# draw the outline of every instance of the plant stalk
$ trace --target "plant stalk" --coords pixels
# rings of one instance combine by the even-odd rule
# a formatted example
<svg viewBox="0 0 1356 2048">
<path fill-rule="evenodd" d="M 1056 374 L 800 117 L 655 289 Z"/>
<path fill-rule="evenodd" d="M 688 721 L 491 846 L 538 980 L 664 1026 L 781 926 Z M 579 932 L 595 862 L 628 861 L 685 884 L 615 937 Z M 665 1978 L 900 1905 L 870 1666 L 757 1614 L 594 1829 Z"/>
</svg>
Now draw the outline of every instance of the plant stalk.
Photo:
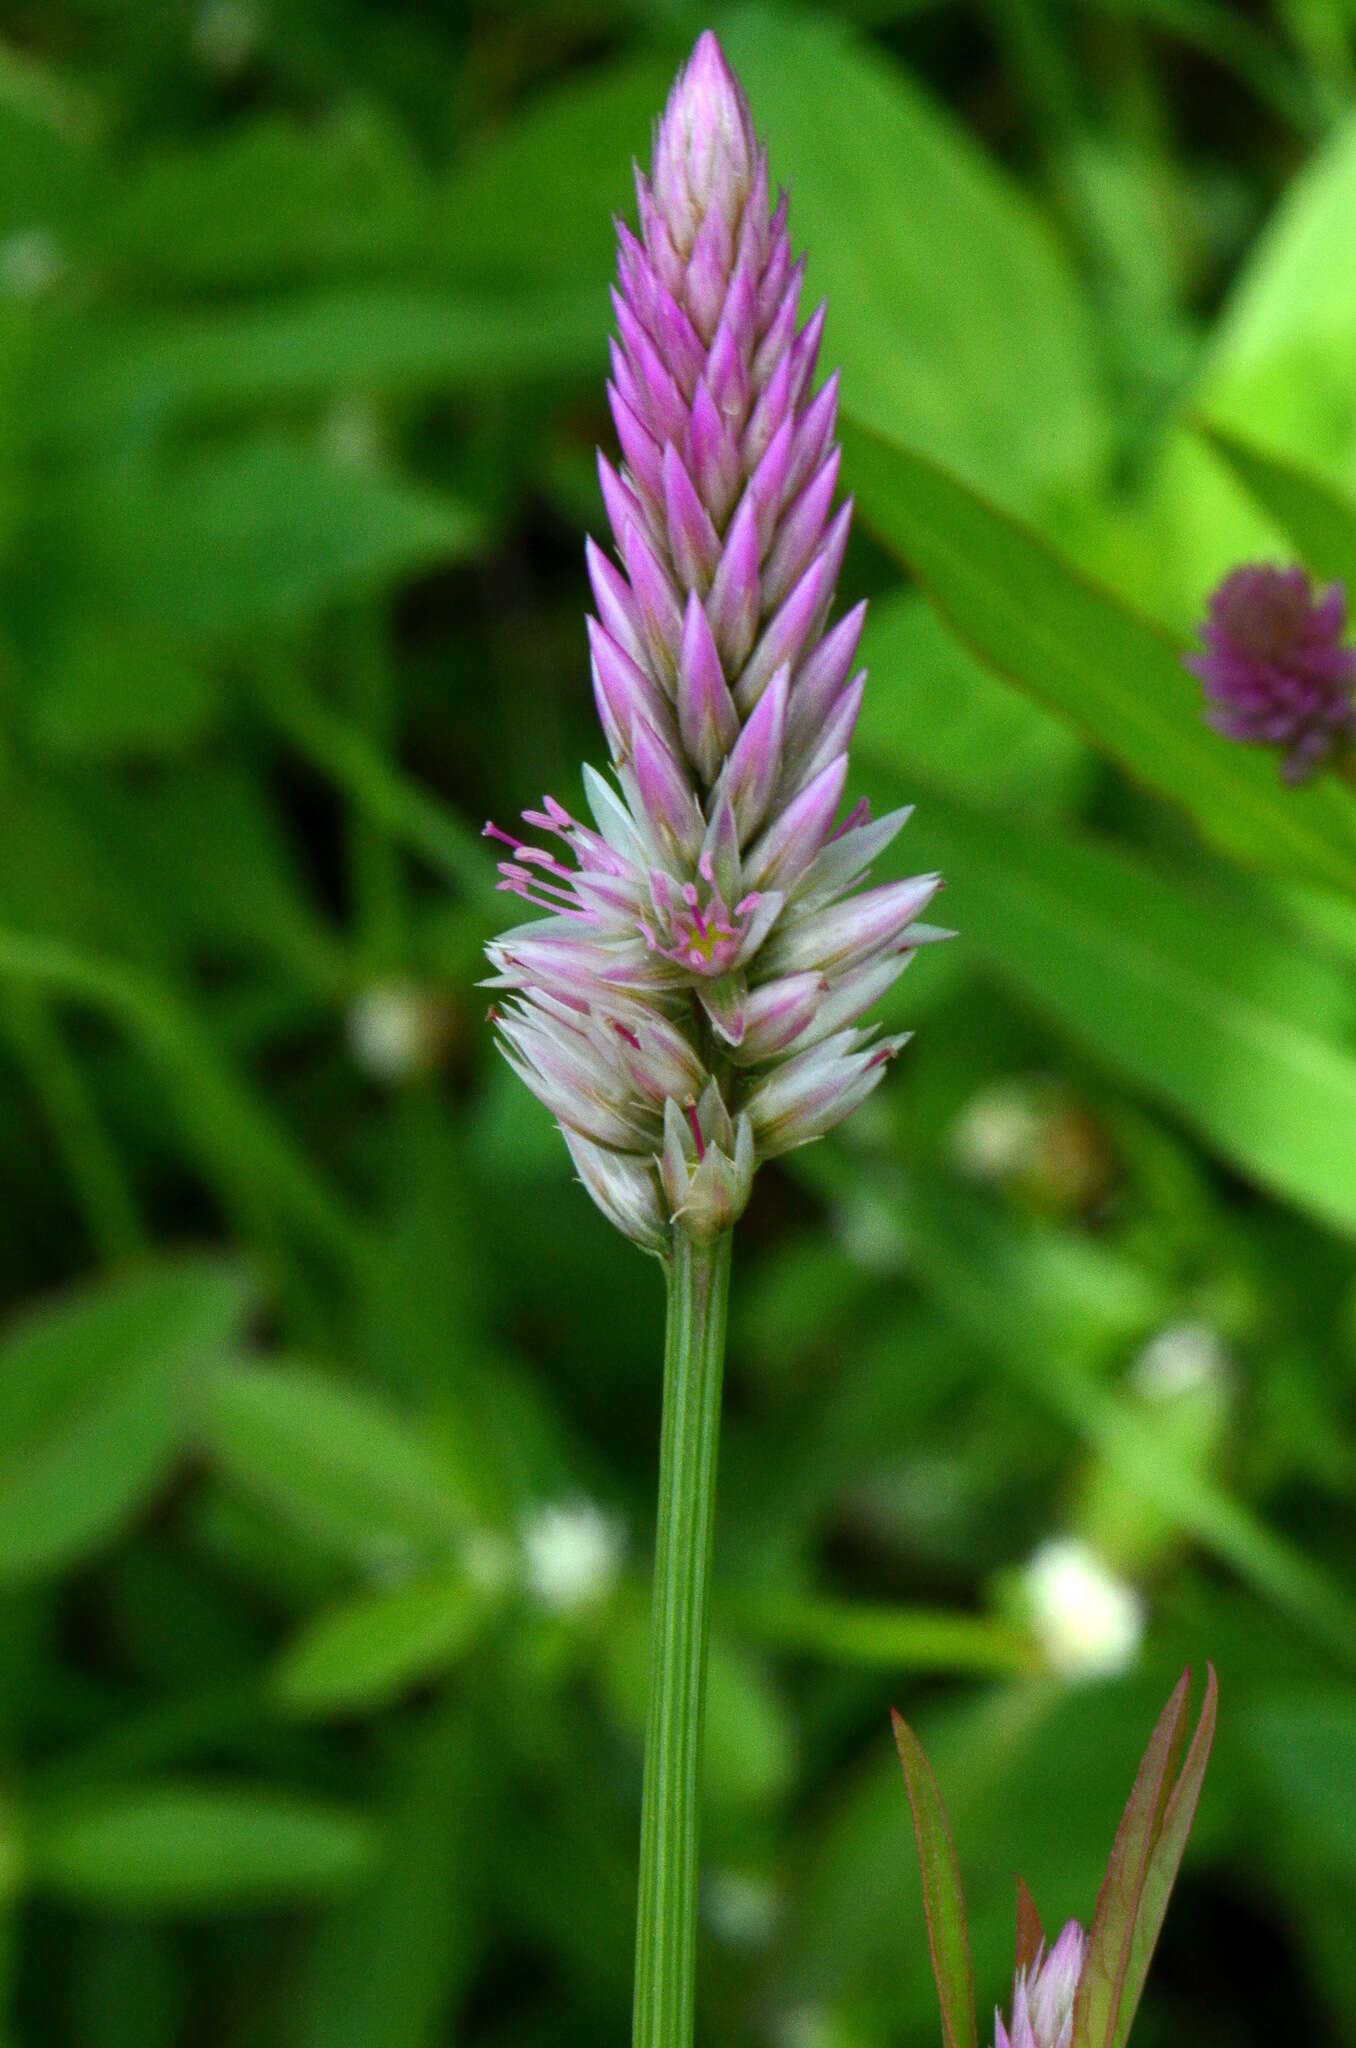
<svg viewBox="0 0 1356 2048">
<path fill-rule="evenodd" d="M 643 1788 L 632 2048 L 691 2048 L 695 2019 L 695 1967 L 699 1866 L 699 1800 L 714 1512 L 732 1232 L 708 1244 L 695 1243 L 679 1228 L 669 1266 L 658 1514 L 651 1633 L 650 1685 Z"/>
</svg>

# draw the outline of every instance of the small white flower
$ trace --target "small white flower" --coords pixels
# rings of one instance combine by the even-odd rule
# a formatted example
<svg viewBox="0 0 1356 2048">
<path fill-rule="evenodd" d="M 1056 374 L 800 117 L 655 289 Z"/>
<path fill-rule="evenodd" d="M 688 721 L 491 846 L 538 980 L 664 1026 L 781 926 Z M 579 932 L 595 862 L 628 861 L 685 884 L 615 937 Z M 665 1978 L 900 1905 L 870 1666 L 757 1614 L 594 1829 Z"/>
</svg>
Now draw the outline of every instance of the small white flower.
<svg viewBox="0 0 1356 2048">
<path fill-rule="evenodd" d="M 1083 1541 L 1068 1536 L 1041 1544 L 1023 1570 L 1021 1584 L 1024 1604 L 1051 1671 L 1073 1680 L 1115 1676 L 1131 1667 L 1139 1649 L 1146 1621 L 1143 1599 L 1133 1587 L 1113 1573 L 1102 1558 Z"/>
<path fill-rule="evenodd" d="M 785 2009 L 774 2022 L 774 2038 L 777 2048 L 847 2048 L 849 2037 L 840 2019 L 828 2008 L 810 2002 Z"/>
<path fill-rule="evenodd" d="M 951 1132 L 951 1153 L 958 1170 L 972 1179 L 985 1184 L 1001 1181 L 1029 1166 L 1038 1152 L 1046 1121 L 1030 1084 L 1015 1079 L 994 1084 L 979 1091 L 960 1114 Z"/>
<path fill-rule="evenodd" d="M 322 453 L 337 466 L 351 470 L 366 471 L 380 467 L 387 451 L 387 438 L 383 418 L 371 402 L 350 396 L 339 399 L 326 413 L 319 424 L 319 439 Z"/>
<path fill-rule="evenodd" d="M 45 228 L 35 227 L 14 233 L 0 241 L 0 293 L 15 299 L 29 300 L 39 297 L 56 283 L 65 268 L 65 259 L 57 239 Z"/>
<path fill-rule="evenodd" d="M 707 1882 L 704 1901 L 705 1917 L 713 1934 L 728 1946 L 745 1949 L 764 1948 L 773 1937 L 780 1916 L 781 1902 L 777 1891 L 767 1880 L 755 1874 L 730 1868 L 715 1871 Z"/>
<path fill-rule="evenodd" d="M 1207 1323 L 1185 1321 L 1166 1327 L 1144 1346 L 1130 1369 L 1130 1384 L 1142 1397 L 1155 1402 L 1168 1402 L 1203 1387 L 1221 1384 L 1228 1372 L 1228 1356 L 1219 1336 Z"/>
<path fill-rule="evenodd" d="M 426 1072 L 435 1064 L 443 1033 L 443 1021 L 437 1005 L 428 992 L 412 983 L 394 982 L 375 985 L 354 998 L 347 1013 L 346 1032 L 349 1048 L 357 1065 L 374 1080 L 389 1085 L 396 1085 Z"/>
<path fill-rule="evenodd" d="M 611 1593 L 620 1569 L 624 1548 L 624 1533 L 618 1521 L 589 1500 L 554 1503 L 537 1511 L 523 1527 L 522 1539 L 527 1581 L 530 1591 L 543 1606 L 559 1612 L 569 1612 L 600 1603 Z"/>
<path fill-rule="evenodd" d="M 195 57 L 204 70 L 223 78 L 234 77 L 250 59 L 258 39 L 259 23 L 255 11 L 241 0 L 209 0 L 199 14 L 192 33 L 192 48 Z"/>
</svg>

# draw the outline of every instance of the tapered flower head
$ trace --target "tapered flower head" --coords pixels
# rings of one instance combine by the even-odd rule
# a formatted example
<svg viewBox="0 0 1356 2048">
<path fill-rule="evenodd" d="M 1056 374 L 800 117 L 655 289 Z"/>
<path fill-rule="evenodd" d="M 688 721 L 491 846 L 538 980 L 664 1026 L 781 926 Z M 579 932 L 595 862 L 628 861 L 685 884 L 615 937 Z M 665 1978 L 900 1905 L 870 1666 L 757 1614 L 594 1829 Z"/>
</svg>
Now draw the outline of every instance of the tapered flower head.
<svg viewBox="0 0 1356 2048">
<path fill-rule="evenodd" d="M 1349 741 L 1356 721 L 1356 650 L 1343 644 L 1347 606 L 1344 586 L 1337 582 L 1316 593 L 1305 569 L 1252 565 L 1236 569 L 1215 589 L 1201 633 L 1206 652 L 1187 658 L 1187 665 L 1202 681 L 1211 703 L 1208 720 L 1229 738 L 1272 745 L 1281 749 L 1281 772 L 1288 781 L 1302 782 L 1340 745 Z"/>
<path fill-rule="evenodd" d="M 799 323 L 802 265 L 792 260 L 785 199 L 770 202 L 767 162 L 743 91 L 713 34 L 702 35 L 656 130 L 651 172 L 637 175 L 639 235 L 621 225 L 609 396 L 622 461 L 598 460 L 614 551 L 587 545 L 595 614 L 587 621 L 594 693 L 613 778 L 584 771 L 589 816 L 578 818 L 548 796 L 517 833 L 486 828 L 508 845 L 500 885 L 547 914 L 506 933 L 489 948 L 494 985 L 507 993 L 494 1013 L 507 1057 L 562 1124 L 586 1185 L 611 1219 L 654 1250 L 675 1219 L 696 1235 L 727 1228 L 745 1204 L 757 1162 L 828 1131 L 876 1086 L 903 1039 L 880 1039 L 859 1021 L 936 930 L 920 921 L 940 877 L 860 888 L 908 813 L 873 820 L 865 804 L 844 811 L 849 751 L 866 681 L 855 665 L 865 606 L 829 625 L 852 509 L 837 503 L 836 376 L 813 388 L 824 310 Z"/>
<path fill-rule="evenodd" d="M 1070 1920 L 1048 1954 L 1042 1946 L 1032 1964 L 1018 1968 L 1014 1978 L 1010 2027 L 1005 2026 L 1001 2015 L 996 2016 L 995 2048 L 1070 2048 L 1073 2034 L 1075 2000 L 1086 1949 L 1086 1935 L 1077 1920 Z"/>
</svg>

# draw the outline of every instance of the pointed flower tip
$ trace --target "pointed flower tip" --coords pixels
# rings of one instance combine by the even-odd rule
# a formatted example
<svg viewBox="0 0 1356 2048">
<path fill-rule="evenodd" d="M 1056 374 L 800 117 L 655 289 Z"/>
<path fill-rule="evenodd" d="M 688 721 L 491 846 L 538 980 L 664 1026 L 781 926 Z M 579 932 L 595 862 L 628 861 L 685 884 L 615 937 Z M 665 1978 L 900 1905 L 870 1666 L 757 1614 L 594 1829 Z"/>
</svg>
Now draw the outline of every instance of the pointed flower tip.
<svg viewBox="0 0 1356 2048">
<path fill-rule="evenodd" d="M 694 150 L 718 143 L 731 150 L 741 147 L 751 155 L 755 145 L 752 113 L 748 98 L 714 30 L 706 29 L 700 34 L 689 59 L 674 86 L 665 118 L 683 123 Z"/>
<path fill-rule="evenodd" d="M 731 230 L 736 224 L 760 157 L 750 104 L 714 32 L 707 30 L 699 38 L 688 62 L 676 80 L 656 136 L 650 186 L 673 245 L 685 254 L 691 250 L 709 208 L 716 207 Z"/>
<path fill-rule="evenodd" d="M 1203 684 L 1208 701 L 1207 720 L 1227 738 L 1279 748 L 1283 778 L 1302 782 L 1337 749 L 1350 741 L 1356 728 L 1356 649 L 1343 644 L 1348 612 L 1345 586 L 1336 582 L 1317 592 L 1305 568 L 1248 563 L 1228 574 L 1212 593 L 1200 632 L 1205 651 L 1185 657 L 1185 665 Z"/>
</svg>

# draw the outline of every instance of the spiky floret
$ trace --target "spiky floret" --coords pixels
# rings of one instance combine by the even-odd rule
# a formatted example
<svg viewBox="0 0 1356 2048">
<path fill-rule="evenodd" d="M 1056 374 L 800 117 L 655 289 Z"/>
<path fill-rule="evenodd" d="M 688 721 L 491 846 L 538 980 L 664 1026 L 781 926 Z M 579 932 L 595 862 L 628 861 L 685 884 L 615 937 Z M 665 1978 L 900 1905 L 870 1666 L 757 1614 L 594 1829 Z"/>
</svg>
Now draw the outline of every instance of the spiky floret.
<svg viewBox="0 0 1356 2048">
<path fill-rule="evenodd" d="M 616 784 L 586 770 L 591 825 L 549 800 L 524 819 L 538 839 L 487 828 L 510 845 L 500 884 L 548 914 L 501 936 L 489 949 L 495 984 L 513 995 L 498 1013 L 503 1043 L 520 1074 L 559 1117 L 586 1185 L 615 1222 L 658 1249 L 675 1214 L 692 1230 L 723 1228 L 746 1200 L 754 1163 L 829 1130 L 869 1092 L 903 1041 L 858 1028 L 858 1020 L 936 930 L 917 921 L 940 883 L 936 875 L 862 891 L 858 886 L 908 814 L 872 821 L 864 804 L 836 827 L 866 674 L 853 670 L 866 607 L 827 627 L 851 518 L 850 500 L 837 508 L 836 376 L 812 390 L 825 309 L 798 323 L 803 265 L 792 260 L 784 196 L 771 205 L 767 161 L 742 89 L 709 31 L 676 83 L 655 137 L 650 175 L 636 174 L 640 236 L 621 224 L 609 395 L 623 462 L 598 461 L 616 560 L 590 541 L 587 558 L 597 614 L 588 621 L 594 693 Z M 674 1066 L 672 1038 L 688 1046 L 692 1065 Z"/>
<path fill-rule="evenodd" d="M 1086 1935 L 1077 1920 L 1068 1921 L 1051 1950 L 1040 1952 L 1029 1969 L 1019 1969 L 1014 1980 L 1010 2028 L 996 2014 L 995 2048 L 1071 2048 L 1075 2000 L 1086 1949 Z"/>
</svg>

